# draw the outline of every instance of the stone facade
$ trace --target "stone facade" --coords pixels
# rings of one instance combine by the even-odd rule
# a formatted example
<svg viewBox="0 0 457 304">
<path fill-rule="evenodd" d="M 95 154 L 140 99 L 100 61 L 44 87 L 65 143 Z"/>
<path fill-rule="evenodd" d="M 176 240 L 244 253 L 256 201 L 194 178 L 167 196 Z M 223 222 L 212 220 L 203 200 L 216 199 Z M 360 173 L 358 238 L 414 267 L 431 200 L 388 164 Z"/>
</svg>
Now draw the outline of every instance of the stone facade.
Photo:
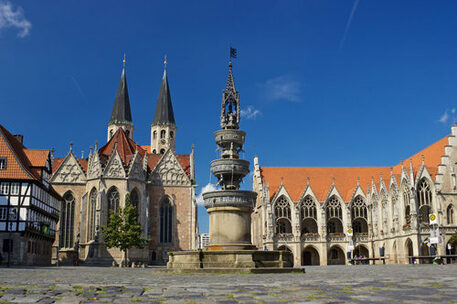
<svg viewBox="0 0 457 304">
<path fill-rule="evenodd" d="M 136 262 L 162 264 L 168 260 L 168 251 L 187 250 L 198 248 L 197 207 L 195 199 L 195 191 L 194 152 L 179 155 L 175 153 L 175 133 L 159 151 L 152 148 L 158 146 L 162 138 L 151 133 L 151 146 L 140 145 L 133 141 L 133 124 L 131 117 L 125 70 L 124 66 L 110 121 L 107 130 L 108 141 L 103 147 L 91 149 L 88 158 L 76 158 L 71 148 L 65 158 L 54 159 L 51 183 L 64 200 L 58 228 L 59 232 L 54 247 L 54 261 L 58 258 L 61 263 L 71 264 L 78 262 L 97 264 L 110 264 L 114 261 L 118 263 L 122 260 L 122 252 L 115 248 L 105 248 L 100 226 L 106 226 L 110 212 L 124 207 L 127 194 L 138 211 L 138 220 L 143 229 L 143 237 L 151 239 L 143 249 L 133 248 L 128 251 L 128 260 Z M 176 132 L 166 74 L 164 73 L 157 109 L 162 111 L 164 102 L 171 113 L 165 116 L 173 121 L 154 120 L 153 124 L 159 129 L 169 125 Z"/>
<path fill-rule="evenodd" d="M 380 257 L 380 248 L 384 248 L 387 263 L 409 263 L 408 257 L 429 255 L 430 234 L 434 229 L 429 222 L 429 214 L 437 215 L 439 232 L 443 242 L 436 244 L 437 254 L 451 253 L 446 249 L 450 236 L 457 231 L 456 211 L 457 205 L 457 182 L 455 173 L 457 160 L 457 126 L 453 126 L 451 134 L 397 165 L 393 167 L 301 168 L 261 167 L 257 156 L 254 160 L 253 190 L 258 193 L 256 206 L 252 215 L 253 243 L 261 248 L 289 250 L 293 253 L 295 265 L 326 265 L 347 263 L 347 252 L 351 250 L 354 255 L 369 257 Z M 353 229 L 353 236 L 348 236 L 349 229 Z M 455 254 L 455 247 L 450 251 Z M 350 246 L 352 241 L 353 251 Z"/>
</svg>

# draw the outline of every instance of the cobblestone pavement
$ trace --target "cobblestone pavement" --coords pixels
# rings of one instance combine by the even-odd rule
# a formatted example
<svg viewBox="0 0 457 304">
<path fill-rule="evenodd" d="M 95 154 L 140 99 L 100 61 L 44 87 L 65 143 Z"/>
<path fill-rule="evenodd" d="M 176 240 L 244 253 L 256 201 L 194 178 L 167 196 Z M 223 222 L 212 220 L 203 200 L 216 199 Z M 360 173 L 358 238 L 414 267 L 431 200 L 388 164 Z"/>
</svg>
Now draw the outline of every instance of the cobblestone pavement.
<svg viewBox="0 0 457 304">
<path fill-rule="evenodd" d="M 343 266 L 307 267 L 304 274 L 169 274 L 158 268 L 134 269 L 126 269 L 95 267 L 66 267 L 0 268 L 0 303 L 92 303 L 96 302 L 115 303 L 292 303 L 389 303 L 393 302 L 410 303 L 457 303 L 457 265 L 438 266 L 434 265 L 378 265 L 372 266 Z"/>
</svg>

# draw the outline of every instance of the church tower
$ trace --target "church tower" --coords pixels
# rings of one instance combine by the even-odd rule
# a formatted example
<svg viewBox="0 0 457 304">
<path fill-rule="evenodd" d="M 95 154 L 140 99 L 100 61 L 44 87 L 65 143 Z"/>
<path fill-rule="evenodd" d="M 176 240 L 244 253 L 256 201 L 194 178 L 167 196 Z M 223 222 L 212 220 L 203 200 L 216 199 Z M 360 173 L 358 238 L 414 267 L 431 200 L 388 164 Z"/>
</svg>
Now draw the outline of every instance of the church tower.
<svg viewBox="0 0 457 304">
<path fill-rule="evenodd" d="M 133 134 L 134 128 L 132 120 L 129 98 L 127 84 L 125 67 L 126 61 L 124 54 L 123 67 L 119 84 L 114 103 L 110 120 L 108 124 L 107 137 L 108 142 L 114 134 L 119 128 L 123 128 L 129 138 L 133 139 Z"/>
<path fill-rule="evenodd" d="M 176 132 L 177 128 L 175 122 L 173 110 L 167 76 L 166 65 L 167 63 L 165 58 L 164 66 L 165 64 L 161 86 L 154 115 L 153 121 L 151 125 L 151 139 L 150 152 L 154 154 L 163 154 L 170 147 L 174 153 L 175 151 L 175 146 Z"/>
</svg>

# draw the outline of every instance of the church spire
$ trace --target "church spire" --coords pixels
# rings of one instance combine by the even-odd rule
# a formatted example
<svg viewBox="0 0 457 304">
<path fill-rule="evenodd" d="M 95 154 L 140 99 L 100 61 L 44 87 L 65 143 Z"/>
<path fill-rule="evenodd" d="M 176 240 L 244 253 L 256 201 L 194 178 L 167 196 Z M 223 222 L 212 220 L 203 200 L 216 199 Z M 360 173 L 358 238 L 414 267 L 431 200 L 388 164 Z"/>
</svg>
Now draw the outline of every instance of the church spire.
<svg viewBox="0 0 457 304">
<path fill-rule="evenodd" d="M 167 60 L 165 55 L 164 65 L 164 69 L 162 81 L 158 99 L 157 101 L 156 108 L 153 120 L 152 125 L 175 125 L 174 113 L 173 110 L 168 82 L 166 64 L 167 66 Z"/>
<path fill-rule="evenodd" d="M 175 151 L 175 139 L 177 127 L 176 126 L 170 92 L 167 75 L 167 58 L 165 55 L 164 62 L 164 67 L 163 76 L 155 111 L 151 127 L 151 141 L 150 152 L 156 154 L 163 154 L 169 148 Z"/>
<path fill-rule="evenodd" d="M 126 76 L 126 56 L 125 53 L 122 61 L 123 65 L 120 81 L 118 87 L 110 119 L 108 125 L 108 141 L 115 132 L 116 132 L 119 127 L 122 127 L 126 132 L 131 139 L 133 135 L 133 124 L 130 105 L 127 83 Z"/>
</svg>

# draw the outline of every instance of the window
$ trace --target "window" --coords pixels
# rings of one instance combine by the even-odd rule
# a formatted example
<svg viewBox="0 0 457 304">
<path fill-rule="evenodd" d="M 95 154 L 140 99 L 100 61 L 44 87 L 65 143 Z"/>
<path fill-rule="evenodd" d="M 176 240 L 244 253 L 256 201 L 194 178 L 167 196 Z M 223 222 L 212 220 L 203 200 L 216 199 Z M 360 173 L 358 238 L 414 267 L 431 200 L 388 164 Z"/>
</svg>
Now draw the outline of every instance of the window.
<svg viewBox="0 0 457 304">
<path fill-rule="evenodd" d="M 160 154 L 164 154 L 165 153 L 165 149 L 161 149 L 160 152 Z"/>
<path fill-rule="evenodd" d="M 174 133 L 173 131 L 170 131 L 170 138 L 173 139 Z"/>
<path fill-rule="evenodd" d="M 351 205 L 351 212 L 352 226 L 355 233 L 367 233 L 368 231 L 367 216 L 367 207 L 362 197 L 358 196 L 354 199 L 354 200 Z"/>
<path fill-rule="evenodd" d="M 9 219 L 10 221 L 14 221 L 17 220 L 18 216 L 18 208 L 11 208 L 10 210 Z"/>
<path fill-rule="evenodd" d="M 108 200 L 108 218 L 110 215 L 111 211 L 114 212 L 118 212 L 119 206 L 119 193 L 116 187 L 111 187 L 108 192 L 107 196 Z"/>
<path fill-rule="evenodd" d="M 316 233 L 318 232 L 317 221 L 317 210 L 316 205 L 314 201 L 310 196 L 306 196 L 300 206 L 300 211 L 302 226 L 302 234 L 305 233 Z"/>
<path fill-rule="evenodd" d="M 329 233 L 343 233 L 343 228 L 341 220 L 342 220 L 342 209 L 339 201 L 336 197 L 332 196 L 328 202 L 327 202 L 325 207 L 326 211 L 326 215 L 327 231 Z"/>
<path fill-rule="evenodd" d="M 139 198 L 138 191 L 135 189 L 131 191 L 130 198 L 131 203 L 136 209 L 137 214 L 137 218 L 138 220 L 139 206 Z"/>
<path fill-rule="evenodd" d="M 11 183 L 11 194 L 16 195 L 20 193 L 20 185 L 21 187 L 20 183 Z"/>
<path fill-rule="evenodd" d="M 90 193 L 89 200 L 88 221 L 88 234 L 87 236 L 88 240 L 94 240 L 95 236 L 95 222 L 96 208 L 97 192 L 95 188 L 94 187 Z"/>
<path fill-rule="evenodd" d="M 8 208 L 4 207 L 0 208 L 0 220 L 7 220 Z"/>
<path fill-rule="evenodd" d="M 284 234 L 287 233 L 292 233 L 291 218 L 291 210 L 289 202 L 284 196 L 281 196 L 276 203 L 274 208 L 276 224 L 276 233 Z"/>
<path fill-rule="evenodd" d="M 454 224 L 454 209 L 452 205 L 449 205 L 447 208 L 447 224 Z"/>
<path fill-rule="evenodd" d="M 165 130 L 161 130 L 160 137 L 161 139 L 165 139 L 166 135 L 166 131 Z"/>
<path fill-rule="evenodd" d="M 173 209 L 170 201 L 168 197 L 165 197 L 162 201 L 161 205 L 160 206 L 160 242 L 163 243 L 172 243 L 172 227 L 173 213 Z"/>
<path fill-rule="evenodd" d="M 153 149 L 152 153 L 155 154 L 156 154 L 156 149 Z"/>
<path fill-rule="evenodd" d="M 425 179 L 423 179 L 420 183 L 418 188 L 417 190 L 417 194 L 419 206 L 419 221 L 421 225 L 428 225 L 429 223 L 429 215 L 431 210 L 432 194 L 429 185 Z"/>
<path fill-rule="evenodd" d="M 8 192 L 9 188 L 9 183 L 3 182 L 5 183 L 1 183 L 0 186 L 0 194 L 6 194 L 4 195 L 8 194 L 9 190 Z"/>
<path fill-rule="evenodd" d="M 3 252 L 7 252 L 6 253 L 14 251 L 13 250 L 13 240 L 11 239 L 4 239 L 3 242 Z"/>
<path fill-rule="evenodd" d="M 409 189 L 405 186 L 403 190 L 403 199 L 405 208 L 405 212 L 404 216 L 405 220 L 405 224 L 409 225 L 411 223 L 410 198 L 410 194 Z"/>
<path fill-rule="evenodd" d="M 156 139 L 157 137 L 157 131 L 154 131 L 153 134 L 153 139 Z"/>
<path fill-rule="evenodd" d="M 0 159 L 0 170 L 6 170 L 7 168 L 7 158 L 3 157 L 1 158 Z"/>
<path fill-rule="evenodd" d="M 74 244 L 74 220 L 75 204 L 75 200 L 73 194 L 69 191 L 63 196 L 64 200 L 62 203 L 60 223 L 60 235 L 59 244 L 61 248 L 73 248 Z"/>
</svg>

